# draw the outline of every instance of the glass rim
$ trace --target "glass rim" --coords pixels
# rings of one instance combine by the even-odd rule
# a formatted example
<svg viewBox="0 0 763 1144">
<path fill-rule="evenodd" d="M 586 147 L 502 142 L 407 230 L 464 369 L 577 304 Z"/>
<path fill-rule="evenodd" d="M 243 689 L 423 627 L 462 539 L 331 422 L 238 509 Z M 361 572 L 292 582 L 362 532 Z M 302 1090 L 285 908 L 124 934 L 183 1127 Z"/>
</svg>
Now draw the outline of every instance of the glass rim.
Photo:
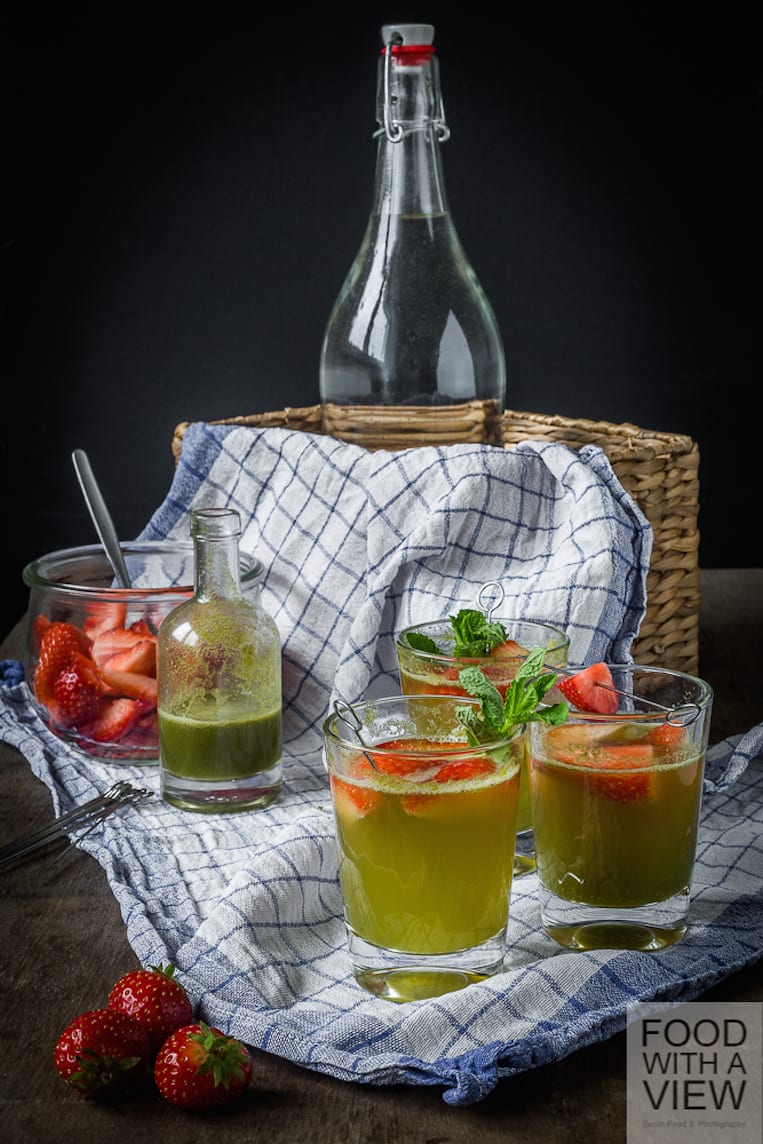
<svg viewBox="0 0 763 1144">
<path fill-rule="evenodd" d="M 457 656 L 448 651 L 432 652 L 412 647 L 405 639 L 410 632 L 429 634 L 428 629 L 443 629 L 452 631 L 447 618 L 410 625 L 401 630 L 395 637 L 395 646 L 413 654 L 423 660 L 460 662 L 467 663 L 489 660 L 495 662 L 496 658 L 489 655 L 475 656 Z M 570 648 L 570 636 L 557 625 L 549 621 L 533 618 L 508 618 L 499 616 L 492 622 L 498 622 L 508 629 L 512 625 L 527 625 L 553 632 L 557 638 L 556 642 L 545 645 L 544 650 L 550 654 Z M 507 656 L 502 658 L 510 659 L 519 657 Z"/>
<path fill-rule="evenodd" d="M 352 704 L 352 709 L 358 714 L 363 710 L 383 708 L 392 709 L 394 705 L 405 707 L 415 704 L 423 703 L 430 707 L 439 705 L 446 701 L 453 705 L 479 707 L 481 701 L 461 695 L 438 694 L 427 694 L 386 696 L 375 699 L 365 700 Z M 466 741 L 454 742 L 450 745 L 439 739 L 436 754 L 441 757 L 472 756 L 476 753 L 485 753 L 504 748 L 516 742 L 525 733 L 528 723 L 520 723 L 513 726 L 509 734 L 478 744 L 472 744 Z M 343 748 L 351 748 L 354 752 L 367 750 L 382 757 L 406 755 L 405 749 L 400 747 L 392 748 L 380 747 L 372 743 L 363 743 L 355 732 L 347 726 L 347 739 L 335 730 L 333 724 L 344 722 L 336 711 L 332 711 L 323 722 L 322 727 L 324 738 Z M 412 751 L 408 754 L 425 759 L 428 752 Z M 361 722 L 360 733 L 365 730 Z"/>
<path fill-rule="evenodd" d="M 129 588 L 79 584 L 66 580 L 52 580 L 49 574 L 56 565 L 94 558 L 102 559 L 105 569 L 111 568 L 103 545 L 97 543 L 52 551 L 31 561 L 23 568 L 22 577 L 27 587 L 56 592 L 66 592 L 80 594 L 86 597 L 103 597 L 123 600 L 132 597 L 139 599 L 156 596 L 162 598 L 172 595 L 194 593 L 193 575 L 187 584 L 179 584 L 151 587 L 136 586 Z M 181 555 L 193 557 L 195 544 L 190 540 L 166 538 L 155 540 L 120 542 L 120 549 L 125 557 L 169 554 L 176 552 Z M 241 570 L 242 587 L 250 587 L 262 578 L 264 571 L 263 563 L 249 553 L 240 552 L 240 563 L 249 565 Z"/>
</svg>

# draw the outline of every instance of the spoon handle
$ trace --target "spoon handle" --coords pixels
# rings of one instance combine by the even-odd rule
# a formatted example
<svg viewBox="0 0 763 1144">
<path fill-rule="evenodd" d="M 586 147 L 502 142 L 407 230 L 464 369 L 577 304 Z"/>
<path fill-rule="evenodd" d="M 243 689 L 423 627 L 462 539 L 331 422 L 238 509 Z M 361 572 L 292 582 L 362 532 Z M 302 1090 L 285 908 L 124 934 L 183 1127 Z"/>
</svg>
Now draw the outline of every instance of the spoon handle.
<svg viewBox="0 0 763 1144">
<path fill-rule="evenodd" d="M 121 587 L 130 588 L 131 582 L 114 525 L 107 507 L 94 476 L 86 453 L 80 449 L 75 449 L 72 454 L 72 459 L 87 506 L 99 537 L 105 549 Z"/>
</svg>

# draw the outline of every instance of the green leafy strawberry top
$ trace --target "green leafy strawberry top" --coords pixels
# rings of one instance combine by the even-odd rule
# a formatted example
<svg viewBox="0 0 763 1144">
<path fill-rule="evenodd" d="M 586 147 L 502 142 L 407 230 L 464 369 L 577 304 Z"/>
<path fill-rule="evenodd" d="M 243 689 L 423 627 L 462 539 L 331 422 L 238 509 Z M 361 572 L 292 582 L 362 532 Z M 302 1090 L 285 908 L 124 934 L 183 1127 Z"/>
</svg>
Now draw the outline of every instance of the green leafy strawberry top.
<svg viewBox="0 0 763 1144">
<path fill-rule="evenodd" d="M 492 649 L 507 640 L 507 631 L 499 621 L 489 621 L 481 611 L 470 609 L 462 609 L 454 616 L 449 617 L 454 637 L 454 646 L 451 654 L 457 657 L 480 657 L 489 654 Z M 422 633 L 414 631 L 408 634 L 407 639 L 409 644 L 413 649 L 434 654 L 445 654 L 435 641 Z"/>
<path fill-rule="evenodd" d="M 505 699 L 479 668 L 472 666 L 464 667 L 458 674 L 459 685 L 468 693 L 480 701 L 480 711 L 473 707 L 458 708 L 455 714 L 466 729 L 469 741 L 475 745 L 506 736 L 514 725 L 535 721 L 557 726 L 566 720 L 569 710 L 566 701 L 540 707 L 545 696 L 557 680 L 556 673 L 543 671 L 545 649 L 538 647 L 529 652 L 507 689 Z"/>
</svg>

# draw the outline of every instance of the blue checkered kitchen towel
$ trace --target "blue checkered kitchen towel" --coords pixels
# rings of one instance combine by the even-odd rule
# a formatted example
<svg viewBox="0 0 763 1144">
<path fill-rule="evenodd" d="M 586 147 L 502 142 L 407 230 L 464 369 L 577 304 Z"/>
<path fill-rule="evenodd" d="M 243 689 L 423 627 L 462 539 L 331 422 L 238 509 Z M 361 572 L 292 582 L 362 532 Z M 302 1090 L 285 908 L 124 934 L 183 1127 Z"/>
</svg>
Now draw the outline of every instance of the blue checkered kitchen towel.
<svg viewBox="0 0 763 1144">
<path fill-rule="evenodd" d="M 398 1006 L 363 993 L 348 973 L 328 788 L 320 753 L 320 727 L 334 693 L 348 700 L 398 690 L 393 636 L 409 622 L 448 615 L 462 606 L 474 606 L 482 583 L 498 579 L 506 592 L 502 615 L 546 617 L 568 628 L 574 661 L 627 657 L 643 614 L 651 535 L 648 524 L 619 484 L 601 450 L 529 442 L 512 451 L 469 445 L 377 453 L 302 432 L 195 424 L 187 431 L 172 488 L 145 530 L 144 537 L 185 536 L 190 508 L 222 504 L 238 508 L 245 526 L 242 545 L 267 566 L 262 602 L 279 624 L 284 650 L 285 792 L 277 805 L 252 814 L 208 816 L 185 813 L 155 800 L 121 811 L 80 843 L 102 864 L 122 911 L 130 944 L 143 965 L 172 960 L 204 1018 L 252 1045 L 333 1076 L 366 1084 L 436 1084 L 450 1104 L 465 1105 L 485 1097 L 501 1078 L 556 1059 L 624 1028 L 628 1003 L 650 999 L 688 999 L 759 956 L 763 943 L 760 763 L 752 761 L 763 748 L 763 727 L 716 748 L 710 760 L 695 889 L 694 923 L 684 943 L 658 954 L 607 951 L 580 954 L 561 951 L 541 934 L 534 874 L 518 879 L 513 886 L 506 972 L 447 997 Z M 0 736 L 18 747 L 50 790 L 58 813 L 124 777 L 158 790 L 157 770 L 95 764 L 66 749 L 43 728 L 29 705 L 26 688 L 9 674 L 0 705 Z"/>
</svg>

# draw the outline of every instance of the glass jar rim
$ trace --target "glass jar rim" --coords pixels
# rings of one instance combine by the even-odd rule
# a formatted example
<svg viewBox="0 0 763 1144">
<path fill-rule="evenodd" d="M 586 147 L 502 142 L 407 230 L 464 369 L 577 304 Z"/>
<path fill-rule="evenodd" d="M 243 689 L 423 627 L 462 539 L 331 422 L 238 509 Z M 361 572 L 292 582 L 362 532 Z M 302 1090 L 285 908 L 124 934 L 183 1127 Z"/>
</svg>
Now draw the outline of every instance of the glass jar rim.
<svg viewBox="0 0 763 1144">
<path fill-rule="evenodd" d="M 51 579 L 51 573 L 56 566 L 94 558 L 102 560 L 104 569 L 111 568 L 105 550 L 100 544 L 93 544 L 52 551 L 29 562 L 21 573 L 27 587 L 56 592 L 65 592 L 119 599 L 156 597 L 163 598 L 174 595 L 194 593 L 193 575 L 187 583 L 158 586 L 123 588 L 116 584 L 112 587 L 77 583 L 69 579 Z M 161 540 L 122 542 L 120 546 L 126 560 L 131 556 L 160 556 L 174 553 L 193 559 L 194 543 L 189 540 L 168 538 Z M 264 566 L 256 557 L 242 551 L 240 557 L 242 568 L 242 587 L 246 589 L 260 582 L 264 573 Z"/>
</svg>

